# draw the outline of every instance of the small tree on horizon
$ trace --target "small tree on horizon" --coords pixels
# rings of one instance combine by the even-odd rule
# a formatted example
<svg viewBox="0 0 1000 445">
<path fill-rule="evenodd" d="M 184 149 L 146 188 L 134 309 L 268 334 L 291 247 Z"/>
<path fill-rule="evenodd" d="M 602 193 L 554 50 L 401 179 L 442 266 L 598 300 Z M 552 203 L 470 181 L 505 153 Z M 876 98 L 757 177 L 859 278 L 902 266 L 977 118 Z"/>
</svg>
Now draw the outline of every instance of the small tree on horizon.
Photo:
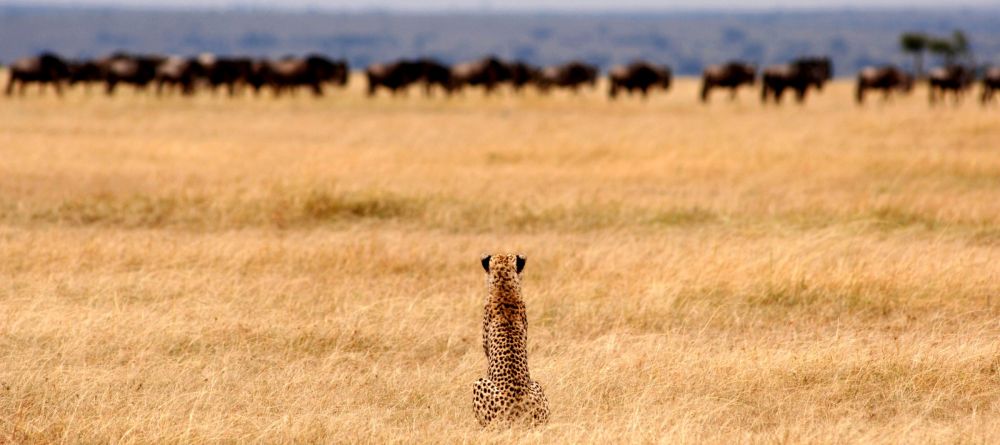
<svg viewBox="0 0 1000 445">
<path fill-rule="evenodd" d="M 965 33 L 960 30 L 955 30 L 952 35 L 952 49 L 953 47 L 955 57 L 962 57 L 967 63 L 972 63 L 972 56 L 971 45 Z"/>
<path fill-rule="evenodd" d="M 903 51 L 914 56 L 914 69 L 917 77 L 923 77 L 923 60 L 924 52 L 928 49 L 929 43 L 929 39 L 925 34 L 913 32 L 901 34 L 900 40 L 900 44 Z"/>
<path fill-rule="evenodd" d="M 960 30 L 955 30 L 950 37 L 941 38 L 931 37 L 927 37 L 927 50 L 941 57 L 945 65 L 953 65 L 961 58 L 964 63 L 972 63 L 973 59 L 972 57 L 971 46 L 967 37 L 964 32 Z"/>
</svg>

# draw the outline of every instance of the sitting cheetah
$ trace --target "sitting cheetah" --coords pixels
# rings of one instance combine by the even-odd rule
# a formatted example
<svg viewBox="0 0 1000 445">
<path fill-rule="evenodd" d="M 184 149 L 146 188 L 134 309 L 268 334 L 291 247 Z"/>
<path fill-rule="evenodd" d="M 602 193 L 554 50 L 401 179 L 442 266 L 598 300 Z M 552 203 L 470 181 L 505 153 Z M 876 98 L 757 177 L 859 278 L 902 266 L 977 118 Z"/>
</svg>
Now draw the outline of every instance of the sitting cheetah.
<svg viewBox="0 0 1000 445">
<path fill-rule="evenodd" d="M 478 379 L 474 384 L 473 393 L 474 410 L 478 422 L 484 427 L 494 424 L 510 425 L 516 423 L 533 426 L 546 423 L 550 414 L 547 400 L 539 384 L 530 378 L 527 361 L 527 323 L 525 306 L 521 294 L 521 273 L 527 260 L 522 255 L 485 255 L 481 260 L 488 277 L 488 295 L 484 310 L 483 331 L 483 345 L 488 364 L 487 377 Z"/>
</svg>

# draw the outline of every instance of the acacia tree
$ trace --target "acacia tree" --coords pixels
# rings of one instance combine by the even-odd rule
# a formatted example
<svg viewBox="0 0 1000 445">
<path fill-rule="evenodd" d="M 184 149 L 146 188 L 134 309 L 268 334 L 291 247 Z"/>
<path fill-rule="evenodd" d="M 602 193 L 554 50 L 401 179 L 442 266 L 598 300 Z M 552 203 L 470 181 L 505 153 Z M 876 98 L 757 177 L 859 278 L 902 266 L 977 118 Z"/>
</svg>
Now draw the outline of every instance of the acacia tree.
<svg viewBox="0 0 1000 445">
<path fill-rule="evenodd" d="M 928 42 L 928 49 L 930 52 L 939 56 L 943 59 L 945 65 L 953 65 L 957 54 L 957 50 L 950 39 L 934 38 Z"/>
<path fill-rule="evenodd" d="M 905 33 L 900 36 L 900 44 L 903 51 L 914 56 L 914 67 L 917 77 L 923 77 L 923 60 L 924 52 L 928 49 L 929 43 L 929 39 L 926 35 L 921 33 L 912 32 L 910 33 Z"/>
<path fill-rule="evenodd" d="M 960 57 L 966 63 L 972 63 L 972 56 L 970 43 L 964 32 L 956 29 L 950 37 L 944 38 L 929 38 L 927 44 L 927 48 L 930 52 L 940 56 L 943 60 L 945 65 L 953 65 Z"/>
<path fill-rule="evenodd" d="M 954 56 L 961 57 L 968 63 L 972 63 L 972 57 L 971 46 L 967 37 L 963 31 L 959 30 L 955 30 L 952 35 L 952 47 L 954 52 Z"/>
</svg>

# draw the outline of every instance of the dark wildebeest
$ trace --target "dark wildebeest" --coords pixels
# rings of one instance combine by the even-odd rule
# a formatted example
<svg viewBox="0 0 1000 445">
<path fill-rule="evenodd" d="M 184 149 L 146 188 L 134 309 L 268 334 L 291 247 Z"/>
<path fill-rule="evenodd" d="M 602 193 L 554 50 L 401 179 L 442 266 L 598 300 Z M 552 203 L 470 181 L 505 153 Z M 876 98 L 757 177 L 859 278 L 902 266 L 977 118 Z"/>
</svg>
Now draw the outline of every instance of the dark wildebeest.
<svg viewBox="0 0 1000 445">
<path fill-rule="evenodd" d="M 510 72 L 510 82 L 516 93 L 519 92 L 528 85 L 537 81 L 541 74 L 541 69 L 527 63 L 519 61 L 515 61 L 507 64 Z"/>
<path fill-rule="evenodd" d="M 884 98 L 888 98 L 893 91 L 897 91 L 905 93 L 909 93 L 912 89 L 914 81 L 912 76 L 895 66 L 888 65 L 879 67 L 866 67 L 859 72 L 857 77 L 856 94 L 856 100 L 858 104 L 863 104 L 865 92 L 870 89 L 881 90 Z"/>
<path fill-rule="evenodd" d="M 85 89 L 89 92 L 91 84 L 101 82 L 104 78 L 104 74 L 101 68 L 96 62 L 88 60 L 79 60 L 67 62 L 69 71 L 69 84 L 73 86 L 79 83 L 83 84 Z"/>
<path fill-rule="evenodd" d="M 763 85 L 761 95 L 762 102 L 766 103 L 769 97 L 773 97 L 776 103 L 780 103 L 782 95 L 785 89 L 793 89 L 796 93 L 796 100 L 800 103 L 804 101 L 807 91 L 811 86 L 821 90 L 826 81 L 830 80 L 832 76 L 832 64 L 828 58 L 803 58 L 788 64 L 768 67 L 763 71 L 762 80 Z"/>
<path fill-rule="evenodd" d="M 259 76 L 263 84 L 272 87 L 276 95 L 280 95 L 285 91 L 293 91 L 298 87 L 309 87 L 315 96 L 323 96 L 323 84 L 330 82 L 341 86 L 347 83 L 347 67 L 345 62 L 335 62 L 322 56 L 311 55 L 304 58 L 289 57 L 276 61 L 267 61 L 258 67 L 254 75 Z"/>
<path fill-rule="evenodd" d="M 157 82 L 157 95 L 162 94 L 165 87 L 174 87 L 179 88 L 180 92 L 185 95 L 193 94 L 198 81 L 207 78 L 207 71 L 197 58 L 169 57 L 160 64 L 157 68 L 154 80 Z"/>
<path fill-rule="evenodd" d="M 597 67 L 580 61 L 572 61 L 562 65 L 547 67 L 541 71 L 541 75 L 537 83 L 540 89 L 543 93 L 548 91 L 551 87 L 561 87 L 571 89 L 577 94 L 581 86 L 588 83 L 592 88 L 596 86 L 598 71 Z"/>
<path fill-rule="evenodd" d="M 252 60 L 250 66 L 246 69 L 246 74 L 242 77 L 241 81 L 250 87 L 253 91 L 254 95 L 259 95 L 262 87 L 269 82 L 270 65 L 270 61 L 265 59 Z M 233 87 L 232 91 L 235 91 L 235 87 Z M 214 87 L 213 85 L 213 95 L 214 93 Z"/>
<path fill-rule="evenodd" d="M 379 63 L 371 65 L 366 69 L 366 75 L 368 82 L 368 96 L 374 96 L 380 87 L 390 90 L 393 95 L 405 90 L 408 86 L 422 79 L 423 71 L 420 65 L 412 61 L 404 60 L 388 63 Z"/>
<path fill-rule="evenodd" d="M 944 101 L 949 91 L 953 93 L 956 103 L 959 101 L 963 93 L 970 87 L 974 80 L 974 75 L 972 70 L 960 65 L 952 65 L 945 67 L 939 67 L 932 70 L 928 73 L 929 91 L 929 101 L 933 104 L 937 102 L 939 98 Z"/>
<path fill-rule="evenodd" d="M 451 68 L 444 64 L 432 58 L 422 58 L 412 62 L 412 67 L 416 75 L 416 80 L 424 83 L 426 95 L 430 95 L 435 85 L 441 88 L 445 93 L 450 95 L 455 86 L 452 76 Z"/>
<path fill-rule="evenodd" d="M 982 81 L 983 93 L 982 91 L 981 102 L 985 104 L 992 102 L 993 95 L 996 90 L 1000 90 L 1000 67 L 994 67 L 987 70 L 984 74 Z"/>
<path fill-rule="evenodd" d="M 106 86 L 106 93 L 111 95 L 118 84 L 123 83 L 135 86 L 138 90 L 143 90 L 155 79 L 157 67 L 165 60 L 162 56 L 144 55 L 134 55 L 123 53 L 117 53 L 96 62 L 102 69 Z"/>
<path fill-rule="evenodd" d="M 258 78 L 256 83 L 250 79 L 254 71 L 256 62 L 249 58 L 243 57 L 216 57 L 210 54 L 204 54 L 196 58 L 205 71 L 209 87 L 214 95 L 220 86 L 225 86 L 229 96 L 234 96 L 238 88 L 247 83 L 251 84 L 258 91 L 264 79 Z"/>
<path fill-rule="evenodd" d="M 480 60 L 459 64 L 453 67 L 451 71 L 453 83 L 453 87 L 457 90 L 461 90 L 464 86 L 482 86 L 486 94 L 490 94 L 500 85 L 511 80 L 512 74 L 509 66 L 494 56 L 491 56 Z"/>
<path fill-rule="evenodd" d="M 6 89 L 6 94 L 11 96 L 16 84 L 20 84 L 20 93 L 24 94 L 28 83 L 38 83 L 44 88 L 44 84 L 52 84 L 57 94 L 62 95 L 62 82 L 69 79 L 69 69 L 67 63 L 58 56 L 51 53 L 43 53 L 35 57 L 20 59 L 12 63 L 9 68 L 10 75 Z"/>
<path fill-rule="evenodd" d="M 659 87 L 665 91 L 670 89 L 672 78 L 671 69 L 667 66 L 656 65 L 643 61 L 636 61 L 631 64 L 613 67 L 609 72 L 610 87 L 608 96 L 613 99 L 617 97 L 619 90 L 623 89 L 631 95 L 636 89 L 640 92 L 643 98 L 647 97 L 649 91 L 653 88 Z"/>
<path fill-rule="evenodd" d="M 165 87 L 169 87 L 180 86 L 182 93 L 187 93 L 187 89 L 182 84 L 182 78 L 188 61 L 183 58 L 176 56 L 168 56 L 162 63 L 157 66 L 153 80 L 156 82 L 157 86 L 156 90 L 158 95 L 162 94 Z"/>
<path fill-rule="evenodd" d="M 711 89 L 718 87 L 730 89 L 730 99 L 735 99 L 738 88 L 743 85 L 752 85 L 755 83 L 756 71 L 755 67 L 747 63 L 739 61 L 731 61 L 724 64 L 709 66 L 703 70 L 702 85 L 700 96 L 702 101 L 707 103 Z"/>
<path fill-rule="evenodd" d="M 317 80 L 321 83 L 329 83 L 340 88 L 346 86 L 349 80 L 349 66 L 346 59 L 333 60 L 321 55 L 315 54 L 311 54 L 306 56 L 305 62 L 308 69 Z"/>
</svg>

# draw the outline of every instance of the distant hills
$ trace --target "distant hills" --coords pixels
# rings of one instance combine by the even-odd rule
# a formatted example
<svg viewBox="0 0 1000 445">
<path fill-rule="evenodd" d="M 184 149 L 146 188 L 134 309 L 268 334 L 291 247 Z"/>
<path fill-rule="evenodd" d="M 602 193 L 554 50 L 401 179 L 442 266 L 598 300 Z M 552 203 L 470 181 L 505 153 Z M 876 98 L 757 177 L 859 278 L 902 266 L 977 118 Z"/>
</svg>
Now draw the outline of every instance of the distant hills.
<svg viewBox="0 0 1000 445">
<path fill-rule="evenodd" d="M 967 32 L 978 64 L 1000 64 L 1000 9 L 766 12 L 748 13 L 558 14 L 554 13 L 482 14 L 452 14 L 285 12 L 243 10 L 200 12 L 112 9 L 0 7 L 0 62 L 50 49 L 72 57 L 96 56 L 118 50 L 181 54 L 212 53 L 269 56 L 315 52 L 348 59 L 353 68 L 401 57 L 430 56 L 451 63 L 491 54 L 547 65 L 577 58 L 606 67 L 639 58 L 670 64 L 679 74 L 697 74 L 706 65 L 737 57 L 762 65 L 784 61 L 802 55 L 831 55 L 838 75 L 851 75 L 862 66 L 892 62 L 909 68 L 912 59 L 899 50 L 898 35 L 906 30 L 946 35 L 959 28 Z"/>
</svg>

